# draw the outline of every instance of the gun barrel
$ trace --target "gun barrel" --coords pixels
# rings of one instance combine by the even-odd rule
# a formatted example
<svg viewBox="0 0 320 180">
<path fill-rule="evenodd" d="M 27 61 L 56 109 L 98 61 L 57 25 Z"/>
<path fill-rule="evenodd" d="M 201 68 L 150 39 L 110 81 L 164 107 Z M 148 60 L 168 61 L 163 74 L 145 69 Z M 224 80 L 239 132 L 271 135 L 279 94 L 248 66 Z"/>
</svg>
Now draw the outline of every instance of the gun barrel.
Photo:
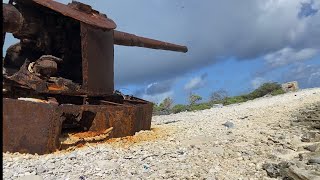
<svg viewBox="0 0 320 180">
<path fill-rule="evenodd" d="M 155 49 L 168 50 L 173 51 L 182 52 L 186 53 L 188 50 L 189 49 L 185 46 L 178 45 L 165 42 L 147 38 L 143 37 L 137 36 L 136 35 L 123 32 L 114 30 L 114 44 L 125 46 L 134 46 L 148 48 Z"/>
</svg>

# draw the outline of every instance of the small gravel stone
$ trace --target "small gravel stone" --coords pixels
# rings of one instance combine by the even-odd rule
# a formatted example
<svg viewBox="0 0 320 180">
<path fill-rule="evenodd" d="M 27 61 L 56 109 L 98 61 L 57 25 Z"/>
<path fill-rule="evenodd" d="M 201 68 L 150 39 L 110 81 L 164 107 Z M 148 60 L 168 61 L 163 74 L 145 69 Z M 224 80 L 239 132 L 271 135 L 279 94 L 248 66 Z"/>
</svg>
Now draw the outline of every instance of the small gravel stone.
<svg viewBox="0 0 320 180">
<path fill-rule="evenodd" d="M 234 128 L 234 123 L 230 121 L 228 121 L 223 124 L 223 125 L 228 128 Z"/>
<path fill-rule="evenodd" d="M 311 164 L 320 164 L 320 157 L 316 157 L 309 159 L 308 163 Z"/>
<path fill-rule="evenodd" d="M 305 149 L 309 151 L 314 152 L 319 149 L 320 145 L 320 144 L 312 144 L 314 145 L 306 146 Z"/>
</svg>

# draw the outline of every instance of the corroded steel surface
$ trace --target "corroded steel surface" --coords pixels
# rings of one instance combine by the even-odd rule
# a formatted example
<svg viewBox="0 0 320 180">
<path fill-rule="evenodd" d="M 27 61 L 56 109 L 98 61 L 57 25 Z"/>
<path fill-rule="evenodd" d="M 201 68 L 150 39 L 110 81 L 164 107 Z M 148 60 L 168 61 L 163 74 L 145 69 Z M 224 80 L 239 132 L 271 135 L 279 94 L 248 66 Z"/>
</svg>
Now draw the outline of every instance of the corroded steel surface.
<svg viewBox="0 0 320 180">
<path fill-rule="evenodd" d="M 81 22 L 91 25 L 95 27 L 100 28 L 106 30 L 115 29 L 116 25 L 114 21 L 110 19 L 103 15 L 99 14 L 99 12 L 95 11 L 90 12 L 80 11 L 73 8 L 67 5 L 51 0 L 32 0 L 33 2 L 50 9 L 60 13 L 65 16 L 67 16 L 80 21 Z"/>
<path fill-rule="evenodd" d="M 30 102 L 4 98 L 3 101 L 3 151 L 29 153 L 37 153 L 41 154 L 48 153 L 55 151 L 58 146 L 58 134 L 60 134 L 60 128 L 61 128 L 59 116 L 56 114 L 57 106 L 55 105 L 40 103 Z"/>
<path fill-rule="evenodd" d="M 82 74 L 83 82 L 82 89 L 89 95 L 98 96 L 96 95 L 112 94 L 114 90 L 114 54 L 113 35 L 113 31 L 103 31 L 100 29 L 96 29 L 83 23 L 80 24 L 81 28 L 81 41 L 82 63 Z"/>
<path fill-rule="evenodd" d="M 31 102 L 20 100 L 5 98 L 3 103 L 4 107 L 3 116 L 3 150 L 11 152 L 36 153 L 41 154 L 50 153 L 59 149 L 61 145 L 59 139 L 62 135 L 65 123 L 71 115 L 80 115 L 81 119 L 79 121 L 81 127 L 86 127 L 87 131 L 78 131 L 81 132 L 101 132 L 109 128 L 113 128 L 107 139 L 134 135 L 137 131 L 150 129 L 152 109 L 152 104 L 146 101 L 135 99 L 128 101 L 125 100 L 124 104 L 110 103 L 95 105 L 73 105 L 65 104 L 59 105 L 47 103 Z"/>
<path fill-rule="evenodd" d="M 13 85 L 24 85 L 25 87 L 26 88 L 36 90 L 37 92 L 44 93 L 56 94 L 75 95 L 82 95 L 86 93 L 81 90 L 81 88 L 79 84 L 73 83 L 68 80 L 64 78 L 51 78 L 50 82 L 45 80 L 42 78 L 28 71 L 27 65 L 30 61 L 26 61 L 21 67 L 19 71 L 13 75 L 8 77 L 9 76 L 4 76 L 5 79 L 10 80 L 14 82 Z"/>
</svg>

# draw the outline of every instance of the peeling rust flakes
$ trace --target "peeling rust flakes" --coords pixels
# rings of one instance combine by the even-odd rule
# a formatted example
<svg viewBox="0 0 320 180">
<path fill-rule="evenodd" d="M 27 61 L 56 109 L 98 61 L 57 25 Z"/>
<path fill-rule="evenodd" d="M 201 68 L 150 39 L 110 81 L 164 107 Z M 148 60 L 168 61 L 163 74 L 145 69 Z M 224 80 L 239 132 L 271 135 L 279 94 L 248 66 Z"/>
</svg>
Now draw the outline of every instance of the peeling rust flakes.
<svg viewBox="0 0 320 180">
<path fill-rule="evenodd" d="M 76 10 L 69 6 L 50 0 L 32 0 L 33 2 L 43 6 L 60 13 L 64 15 L 75 19 L 80 21 L 81 22 L 91 25 L 97 28 L 102 28 L 100 29 L 108 30 L 115 29 L 116 25 L 114 21 L 102 15 L 98 14 L 98 12 L 87 13 Z"/>
</svg>

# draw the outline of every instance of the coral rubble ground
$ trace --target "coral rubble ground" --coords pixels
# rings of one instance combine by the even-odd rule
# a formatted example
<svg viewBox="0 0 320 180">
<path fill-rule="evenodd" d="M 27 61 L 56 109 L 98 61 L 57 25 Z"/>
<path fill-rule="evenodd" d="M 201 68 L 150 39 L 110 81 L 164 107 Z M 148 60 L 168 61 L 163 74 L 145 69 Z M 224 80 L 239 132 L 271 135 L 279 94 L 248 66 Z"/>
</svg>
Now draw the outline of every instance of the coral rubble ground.
<svg viewBox="0 0 320 180">
<path fill-rule="evenodd" d="M 320 88 L 302 90 L 271 97 L 264 97 L 243 103 L 194 112 L 190 112 L 161 116 L 154 116 L 152 122 L 152 131 L 138 132 L 135 136 L 118 139 L 113 139 L 97 144 L 86 144 L 82 147 L 61 151 L 46 155 L 36 155 L 13 153 L 3 153 L 3 179 L 24 179 L 28 178 L 51 179 L 180 179 L 270 179 L 275 178 L 280 179 L 284 178 L 291 179 L 320 179 Z"/>
</svg>

